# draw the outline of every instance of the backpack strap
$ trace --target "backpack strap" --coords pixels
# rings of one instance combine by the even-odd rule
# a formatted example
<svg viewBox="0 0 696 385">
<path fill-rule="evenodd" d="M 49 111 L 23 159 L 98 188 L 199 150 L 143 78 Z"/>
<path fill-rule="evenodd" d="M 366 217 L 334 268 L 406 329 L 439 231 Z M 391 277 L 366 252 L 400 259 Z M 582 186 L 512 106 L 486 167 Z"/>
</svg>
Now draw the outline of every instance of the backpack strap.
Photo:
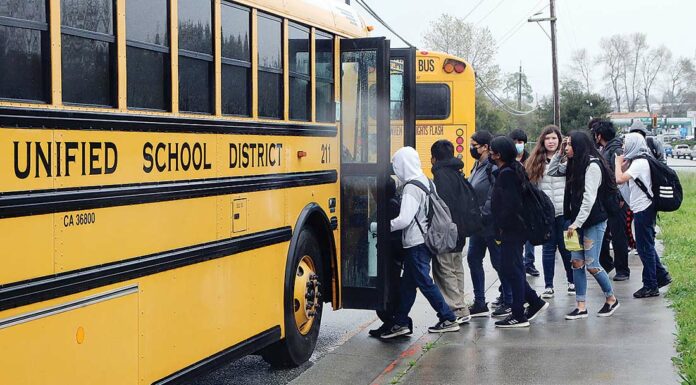
<svg viewBox="0 0 696 385">
<path fill-rule="evenodd" d="M 432 183 L 433 182 L 428 179 L 430 186 L 431 190 L 428 190 L 424 184 L 419 181 L 414 179 L 414 180 L 409 181 L 403 186 L 410 184 L 412 184 L 416 186 L 422 190 L 426 195 L 426 199 L 429 199 L 429 197 L 432 191 Z M 420 211 L 420 204 L 414 217 L 414 221 L 415 221 L 423 236 L 426 234 L 418 220 L 418 215 Z"/>
<path fill-rule="evenodd" d="M 635 184 L 639 187 L 650 200 L 654 200 L 654 198 L 652 194 L 648 191 L 647 187 L 644 183 L 644 182 L 637 178 L 634 178 L 634 180 Z M 646 154 L 645 155 L 641 155 L 634 159 L 645 159 L 648 163 L 649 165 L 650 161 L 650 156 Z"/>
</svg>

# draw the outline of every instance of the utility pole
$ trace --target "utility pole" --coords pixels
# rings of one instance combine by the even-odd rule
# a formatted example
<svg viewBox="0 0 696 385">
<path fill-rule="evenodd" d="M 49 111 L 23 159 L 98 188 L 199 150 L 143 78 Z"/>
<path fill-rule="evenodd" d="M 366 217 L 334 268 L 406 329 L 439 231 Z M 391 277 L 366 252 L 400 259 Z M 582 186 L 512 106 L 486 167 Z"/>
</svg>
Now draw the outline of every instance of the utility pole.
<svg viewBox="0 0 696 385">
<path fill-rule="evenodd" d="M 521 111 L 522 105 L 522 98 L 521 94 L 522 90 L 522 71 L 521 62 L 520 64 L 518 76 L 518 107 L 517 105 L 518 111 Z"/>
<path fill-rule="evenodd" d="M 551 31 L 550 37 L 552 52 L 552 66 L 554 111 L 554 124 L 560 128 L 560 102 L 559 89 L 558 76 L 557 53 L 556 30 L 556 23 L 557 19 L 555 9 L 555 0 L 550 0 L 550 18 L 529 18 L 527 22 L 534 22 L 538 23 L 542 21 L 550 21 Z"/>
</svg>

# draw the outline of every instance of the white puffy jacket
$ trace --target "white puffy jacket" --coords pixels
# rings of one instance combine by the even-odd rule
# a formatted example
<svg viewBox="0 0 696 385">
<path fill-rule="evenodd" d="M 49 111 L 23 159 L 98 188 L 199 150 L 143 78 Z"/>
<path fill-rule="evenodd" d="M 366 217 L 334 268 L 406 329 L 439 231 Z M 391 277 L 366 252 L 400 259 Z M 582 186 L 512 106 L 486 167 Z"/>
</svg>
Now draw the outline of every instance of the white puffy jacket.
<svg viewBox="0 0 696 385">
<path fill-rule="evenodd" d="M 555 216 L 557 217 L 563 215 L 564 205 L 564 200 L 566 177 L 564 176 L 553 176 L 549 175 L 549 164 L 545 166 L 543 178 L 537 182 L 538 187 L 550 198 L 553 203 L 555 210 Z"/>
</svg>

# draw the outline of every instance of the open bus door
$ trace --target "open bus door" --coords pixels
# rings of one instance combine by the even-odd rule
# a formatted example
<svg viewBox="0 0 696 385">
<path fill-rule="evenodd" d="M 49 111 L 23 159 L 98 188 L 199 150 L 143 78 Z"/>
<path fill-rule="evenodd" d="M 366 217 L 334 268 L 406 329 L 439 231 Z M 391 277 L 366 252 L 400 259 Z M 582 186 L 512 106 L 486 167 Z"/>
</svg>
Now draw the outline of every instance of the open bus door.
<svg viewBox="0 0 696 385">
<path fill-rule="evenodd" d="M 341 104 L 340 108 L 341 140 L 341 280 L 342 306 L 348 308 L 386 310 L 393 295 L 393 285 L 399 276 L 399 267 L 393 255 L 394 249 L 390 244 L 390 220 L 388 206 L 390 197 L 387 186 L 391 178 L 392 139 L 397 148 L 415 141 L 415 118 L 412 97 L 414 89 L 407 89 L 416 82 L 413 67 L 415 52 L 394 51 L 394 63 L 390 59 L 389 41 L 384 38 L 341 39 L 340 69 L 341 73 Z"/>
</svg>

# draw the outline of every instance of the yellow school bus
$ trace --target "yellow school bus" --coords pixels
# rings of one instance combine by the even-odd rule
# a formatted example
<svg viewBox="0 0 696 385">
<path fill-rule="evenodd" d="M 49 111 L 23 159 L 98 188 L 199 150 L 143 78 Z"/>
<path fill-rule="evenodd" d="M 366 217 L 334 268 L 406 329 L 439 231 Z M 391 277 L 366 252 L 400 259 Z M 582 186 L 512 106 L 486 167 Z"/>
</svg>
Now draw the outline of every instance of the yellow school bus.
<svg viewBox="0 0 696 385">
<path fill-rule="evenodd" d="M 430 147 L 436 141 L 442 139 L 448 139 L 454 144 L 456 156 L 464 162 L 464 171 L 468 174 L 473 166 L 474 161 L 469 152 L 469 139 L 475 131 L 475 79 L 474 70 L 469 63 L 458 57 L 438 52 L 418 51 L 416 69 L 416 148 L 423 163 L 426 174 L 431 177 L 430 168 Z"/>
<path fill-rule="evenodd" d="M 415 50 L 392 51 L 385 38 L 367 38 L 367 27 L 354 8 L 339 0 L 0 0 L 0 177 L 0 366 L 0 384 L 179 384 L 230 359 L 257 351 L 273 365 L 299 365 L 311 356 L 319 331 L 323 302 L 334 306 L 383 310 L 390 299 L 388 242 L 376 242 L 374 236 L 389 233 L 385 185 L 390 175 L 390 144 L 413 144 L 413 134 L 391 137 L 390 124 L 399 124 L 414 133 Z M 403 63 L 405 70 L 391 77 L 401 82 L 402 103 L 390 108 L 390 62 Z"/>
</svg>

